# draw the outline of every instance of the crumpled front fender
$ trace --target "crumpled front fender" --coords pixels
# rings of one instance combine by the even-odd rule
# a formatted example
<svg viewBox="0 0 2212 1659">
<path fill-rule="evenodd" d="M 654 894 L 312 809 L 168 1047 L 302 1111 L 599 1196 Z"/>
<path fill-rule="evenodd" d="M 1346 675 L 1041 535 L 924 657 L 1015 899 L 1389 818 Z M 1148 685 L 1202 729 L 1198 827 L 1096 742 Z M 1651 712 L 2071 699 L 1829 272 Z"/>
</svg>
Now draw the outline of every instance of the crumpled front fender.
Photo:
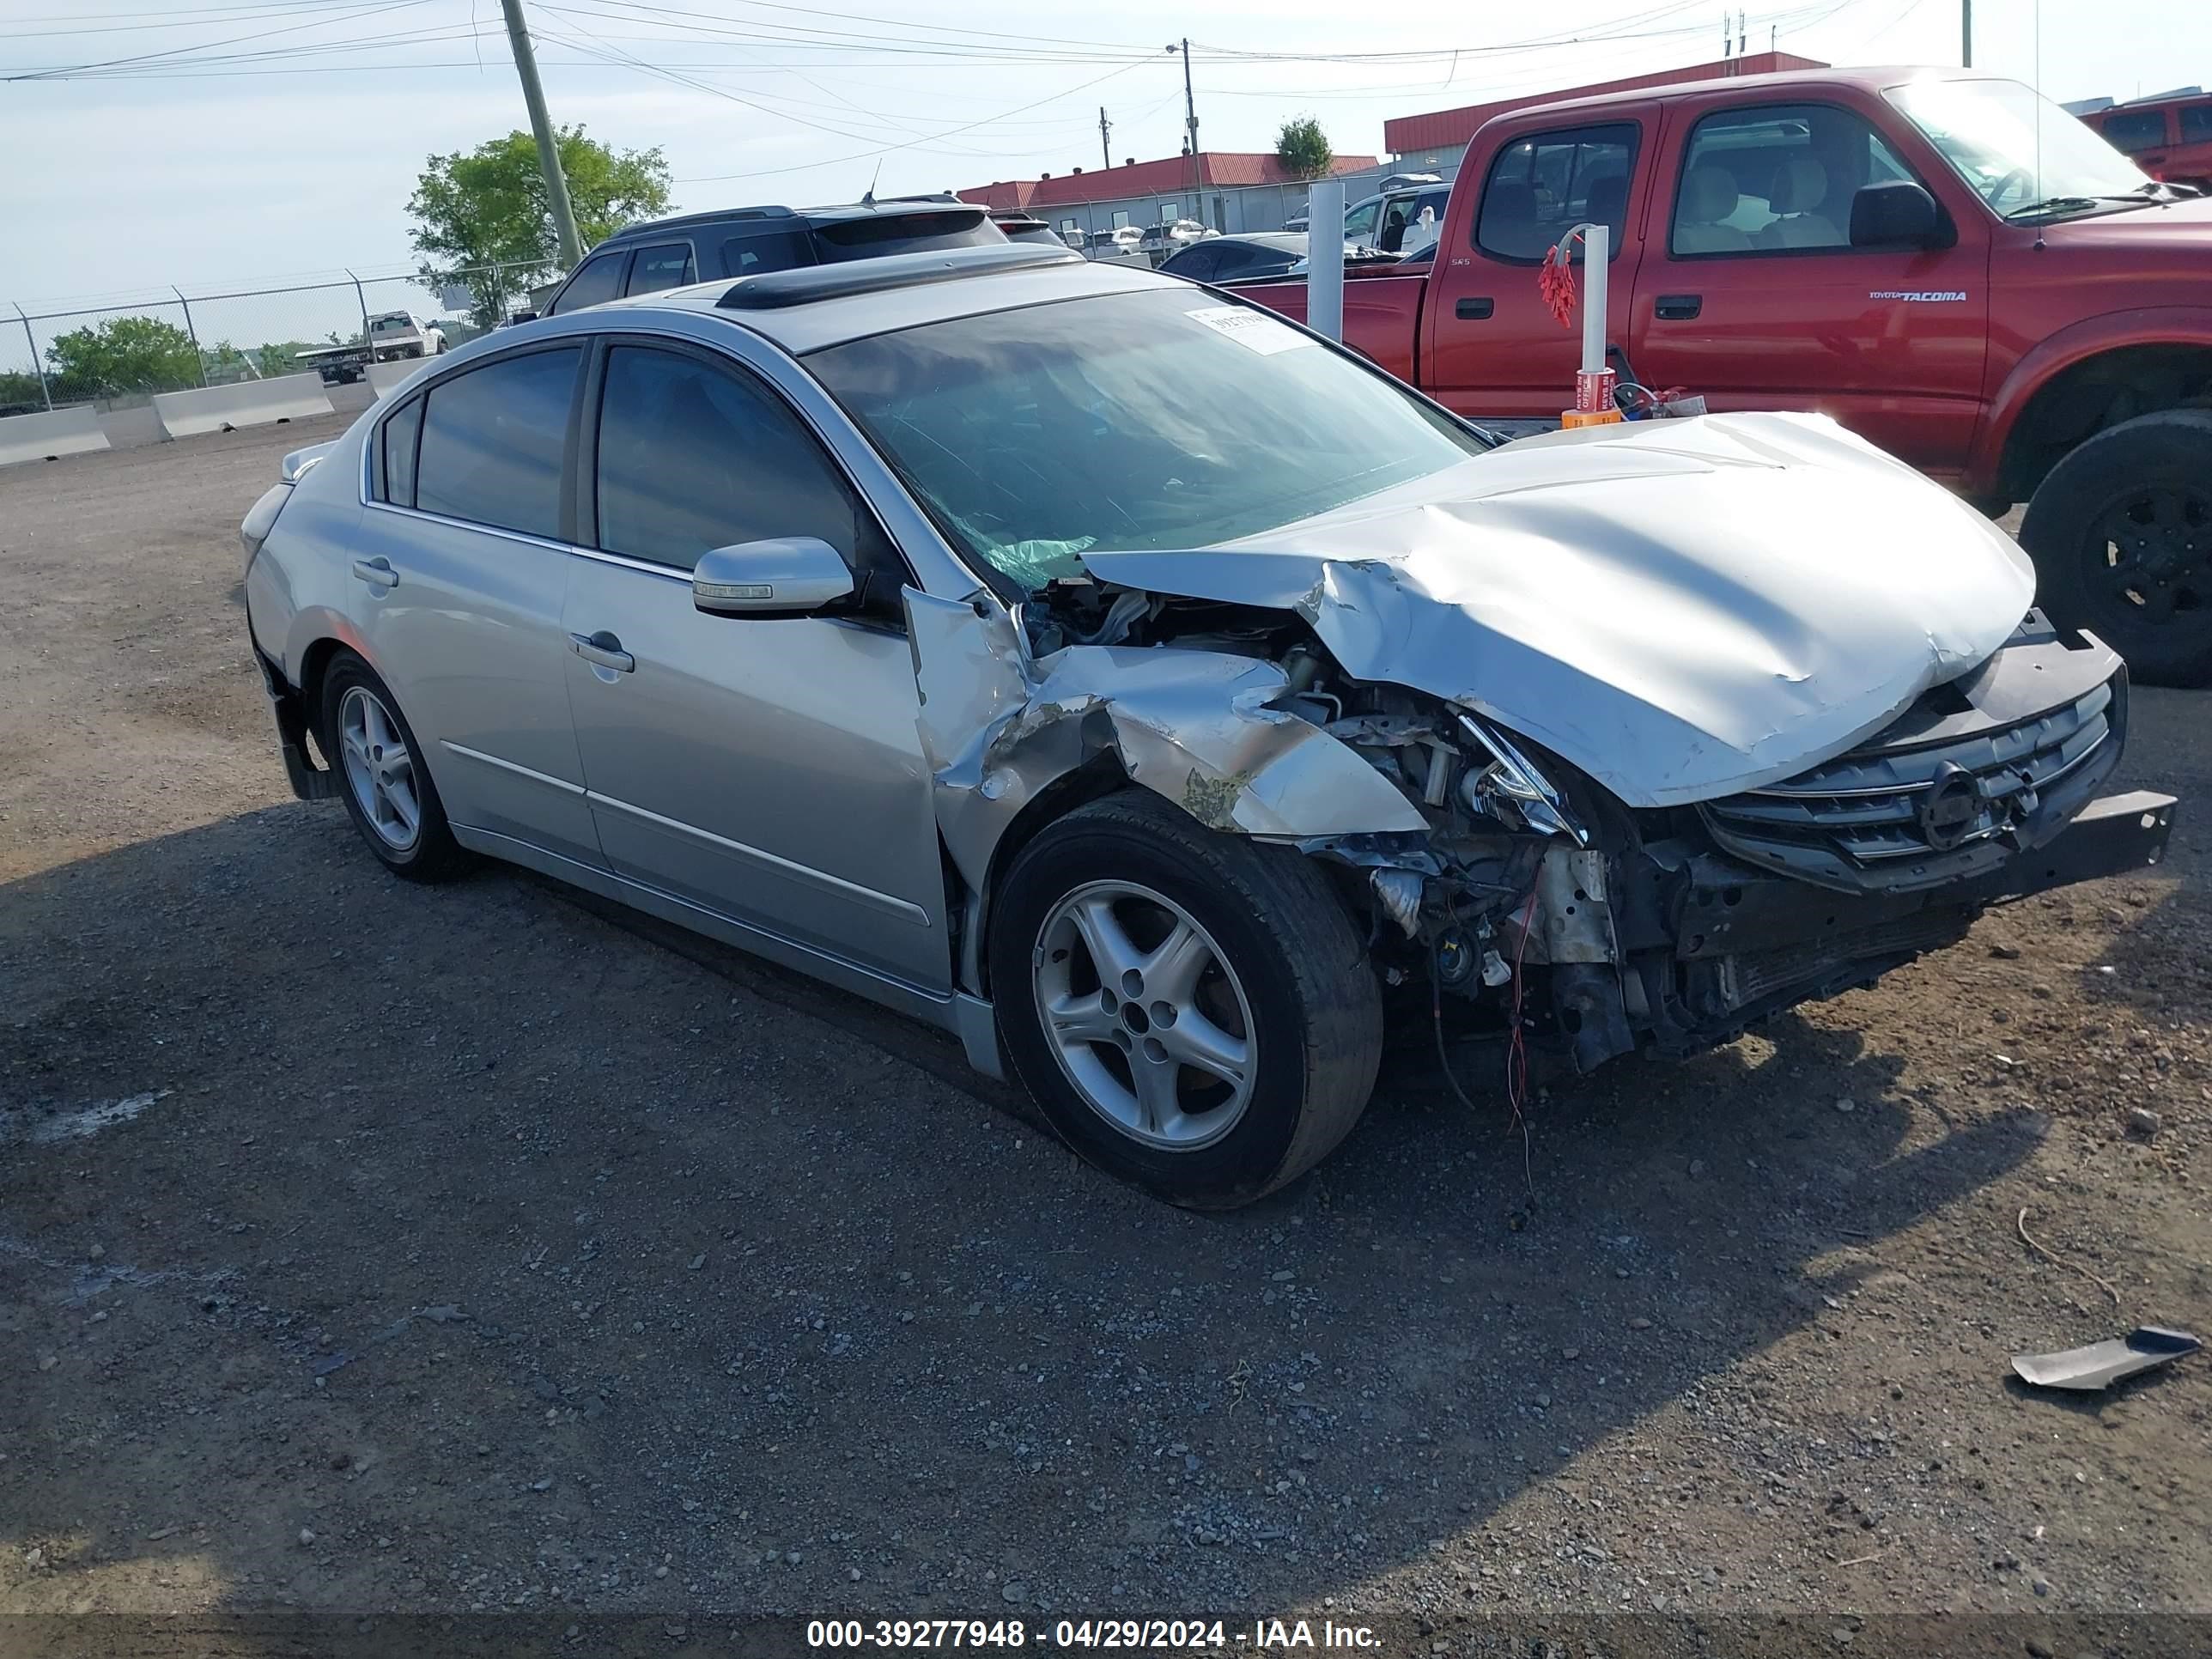
<svg viewBox="0 0 2212 1659">
<path fill-rule="evenodd" d="M 910 590 L 905 594 L 921 705 L 917 721 L 941 833 L 962 878 L 981 891 L 998 843 L 1025 805 L 1056 780 L 1109 753 L 1127 776 L 1212 828 L 1284 842 L 1427 830 L 1426 821 L 1397 789 L 1342 742 L 1276 703 L 1289 690 L 1285 674 L 1273 664 L 1230 653 L 1176 648 L 1075 646 L 1032 659 L 1012 623 L 994 602 L 951 603 Z"/>
</svg>

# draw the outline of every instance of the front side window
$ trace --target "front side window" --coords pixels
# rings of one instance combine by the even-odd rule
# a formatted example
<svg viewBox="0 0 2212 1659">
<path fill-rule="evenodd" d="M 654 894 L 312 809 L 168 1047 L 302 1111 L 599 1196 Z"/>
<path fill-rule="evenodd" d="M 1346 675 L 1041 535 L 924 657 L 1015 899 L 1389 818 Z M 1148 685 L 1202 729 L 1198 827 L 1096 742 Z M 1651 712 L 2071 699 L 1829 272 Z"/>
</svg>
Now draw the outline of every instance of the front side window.
<svg viewBox="0 0 2212 1659">
<path fill-rule="evenodd" d="M 562 461 L 571 405 L 582 353 L 580 347 L 568 346 L 501 359 L 439 383 L 426 393 L 416 479 L 416 504 L 420 509 L 486 526 L 550 538 L 559 537 Z"/>
<path fill-rule="evenodd" d="M 2179 112 L 2179 125 L 2180 142 L 2186 143 L 2212 142 L 2212 104 L 2184 106 Z"/>
<path fill-rule="evenodd" d="M 1347 210 L 1344 223 L 1344 235 L 1347 241 L 1363 240 L 1370 237 L 1375 231 L 1382 203 L 1378 198 L 1369 199 Z"/>
<path fill-rule="evenodd" d="M 616 298 L 628 250 L 622 250 L 593 257 L 580 266 L 550 307 L 551 314 L 561 314 Z"/>
<path fill-rule="evenodd" d="M 1906 115 L 1950 167 L 1998 216 L 2027 219 L 2116 208 L 2144 201 L 2149 179 L 2099 134 L 2027 86 L 2014 81 L 1929 78 L 1889 90 L 1886 97 Z"/>
<path fill-rule="evenodd" d="M 702 554 L 717 547 L 773 538 L 811 537 L 828 542 L 860 570 L 884 560 L 880 533 L 817 441 L 774 393 L 739 374 L 680 352 L 617 344 L 609 354 L 600 407 L 596 478 L 599 545 L 606 550 L 689 571 Z"/>
<path fill-rule="evenodd" d="M 691 249 L 688 241 L 638 248 L 635 255 L 625 292 L 631 295 L 655 292 L 690 283 L 694 280 L 694 265 Z"/>
<path fill-rule="evenodd" d="M 1873 127 L 1855 113 L 1825 105 L 1757 106 L 1727 110 L 1705 118 L 1695 125 L 1684 154 L 1669 235 L 1669 252 L 1679 256 L 1848 248 L 1852 198 L 1865 185 L 1911 178 L 1909 172 Z"/>
<path fill-rule="evenodd" d="M 2166 143 L 2165 113 L 2161 110 L 2114 112 L 2103 117 L 2101 131 L 2107 142 L 2123 152 L 2131 155 L 2163 146 Z"/>
<path fill-rule="evenodd" d="M 1121 293 L 949 320 L 861 339 L 811 354 L 804 361 L 908 484 L 956 548 L 1027 588 L 1077 573 L 1085 550 L 1190 550 L 1258 534 L 1438 472 L 1482 452 L 1473 434 L 1386 377 L 1360 367 L 1265 311 L 1178 289 Z"/>
<path fill-rule="evenodd" d="M 1630 122 L 1535 134 L 1509 144 L 1495 159 L 1486 179 L 1474 230 L 1474 245 L 1486 253 L 1515 263 L 1537 263 L 1576 223 L 1602 222 L 1611 229 L 1610 257 L 1620 256 L 1629 185 L 1636 158 L 1639 129 Z"/>
</svg>

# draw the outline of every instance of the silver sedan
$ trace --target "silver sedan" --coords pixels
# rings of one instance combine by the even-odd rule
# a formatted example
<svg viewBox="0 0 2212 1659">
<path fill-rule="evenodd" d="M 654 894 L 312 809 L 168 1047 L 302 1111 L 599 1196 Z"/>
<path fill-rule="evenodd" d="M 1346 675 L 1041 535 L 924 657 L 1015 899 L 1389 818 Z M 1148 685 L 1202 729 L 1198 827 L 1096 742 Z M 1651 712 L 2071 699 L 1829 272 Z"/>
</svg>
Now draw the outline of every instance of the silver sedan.
<svg viewBox="0 0 2212 1659">
<path fill-rule="evenodd" d="M 483 855 L 529 866 L 957 1031 L 976 1066 L 1014 1071 L 1072 1146 L 1176 1202 L 1231 1206 L 1292 1180 L 1342 1139 L 1369 1100 L 1389 1019 L 1437 1051 L 1486 1036 L 1509 1097 L 1534 1046 L 1587 1068 L 1641 1046 L 1684 1053 L 1956 939 L 1983 905 L 2156 858 L 2173 805 L 2163 797 L 2092 798 L 2120 757 L 2125 675 L 2109 649 L 2027 622 L 2033 579 L 2010 542 L 1907 470 L 1820 419 L 1742 415 L 1498 442 L 1349 354 L 1278 318 L 1168 277 L 1021 246 L 901 256 L 676 289 L 502 331 L 425 364 L 333 444 L 296 454 L 246 520 L 247 617 L 295 792 L 342 800 L 374 854 L 401 877 L 443 878 Z"/>
</svg>

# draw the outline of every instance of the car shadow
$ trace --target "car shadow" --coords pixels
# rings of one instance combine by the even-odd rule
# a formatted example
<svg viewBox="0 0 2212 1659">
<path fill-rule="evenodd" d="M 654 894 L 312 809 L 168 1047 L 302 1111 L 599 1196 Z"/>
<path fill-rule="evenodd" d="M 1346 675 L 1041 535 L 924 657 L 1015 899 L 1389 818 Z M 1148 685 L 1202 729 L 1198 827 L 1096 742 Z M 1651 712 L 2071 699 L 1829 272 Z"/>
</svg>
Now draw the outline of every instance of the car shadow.
<svg viewBox="0 0 2212 1659">
<path fill-rule="evenodd" d="M 769 968 L 664 949 L 543 882 L 494 869 L 441 889 L 408 886 L 377 870 L 335 809 L 284 805 L 85 859 L 0 888 L 0 1370 L 8 1553 L 42 1553 L 6 1589 L 21 1611 L 174 1605 L 408 1609 L 1063 1611 L 1307 1607 L 1453 1547 L 1570 1465 L 1625 1484 L 1622 1443 L 1662 1410 L 1717 1409 L 1730 1372 L 1788 1337 L 1819 1332 L 1854 1366 L 1839 1318 L 1883 1239 L 1971 1198 L 2032 1155 L 2042 1129 L 2026 1112 L 1943 1126 L 1897 1098 L 1898 1062 L 1850 1032 L 1796 1018 L 1687 1064 L 1627 1064 L 1539 1096 L 1522 1133 L 1472 1070 L 1473 1120 L 1405 1057 L 1358 1131 L 1315 1176 L 1247 1212 L 1202 1218 L 1159 1206 L 1090 1172 L 959 1068 L 951 1045 Z"/>
</svg>

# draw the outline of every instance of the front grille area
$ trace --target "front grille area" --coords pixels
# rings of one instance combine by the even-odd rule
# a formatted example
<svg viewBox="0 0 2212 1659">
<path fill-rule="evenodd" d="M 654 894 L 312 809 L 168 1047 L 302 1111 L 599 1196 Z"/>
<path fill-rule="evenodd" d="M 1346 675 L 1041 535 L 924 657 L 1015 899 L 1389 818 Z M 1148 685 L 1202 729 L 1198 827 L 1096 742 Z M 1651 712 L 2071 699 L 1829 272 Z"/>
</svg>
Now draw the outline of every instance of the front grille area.
<svg viewBox="0 0 2212 1659">
<path fill-rule="evenodd" d="M 1844 890 L 1907 891 L 1979 872 L 2055 833 L 2082 806 L 2118 763 L 2124 727 L 2125 678 L 2118 675 L 2070 702 L 2034 717 L 1916 746 L 1875 742 L 1789 780 L 1706 805 L 1706 824 L 1721 847 L 1746 861 Z M 1925 724 L 1910 714 L 1900 725 Z"/>
</svg>

